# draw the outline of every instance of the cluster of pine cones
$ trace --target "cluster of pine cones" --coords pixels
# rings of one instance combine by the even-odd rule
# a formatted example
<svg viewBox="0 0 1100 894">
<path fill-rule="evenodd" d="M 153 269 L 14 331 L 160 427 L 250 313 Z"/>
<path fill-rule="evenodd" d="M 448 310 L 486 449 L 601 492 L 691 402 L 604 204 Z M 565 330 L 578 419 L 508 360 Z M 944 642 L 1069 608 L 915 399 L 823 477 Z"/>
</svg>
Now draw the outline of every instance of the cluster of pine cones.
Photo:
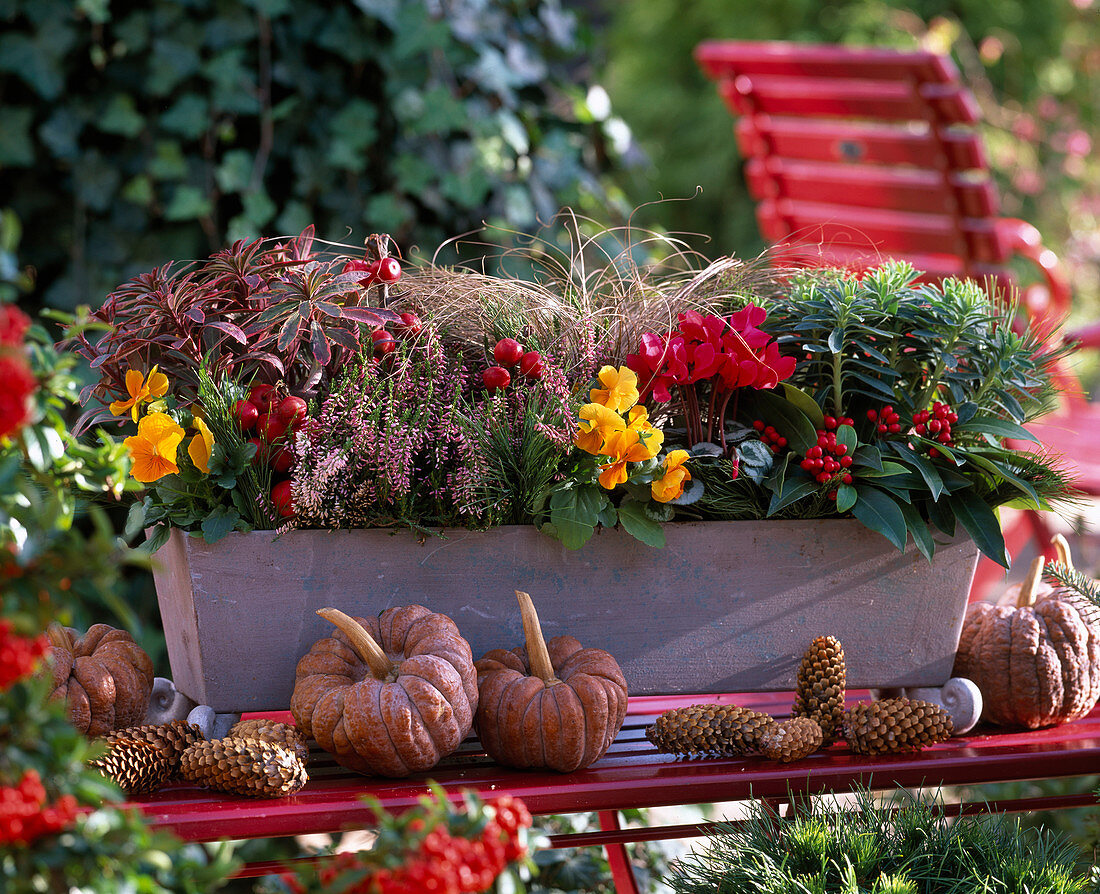
<svg viewBox="0 0 1100 894">
<path fill-rule="evenodd" d="M 874 754 L 916 750 L 948 739 L 954 733 L 951 718 L 943 708 L 928 702 L 905 698 L 890 698 L 845 708 L 846 670 L 843 648 L 835 636 L 817 637 L 804 655 L 798 671 L 796 697 L 790 718 L 779 722 L 766 714 L 734 705 L 694 705 L 665 712 L 646 731 L 647 738 L 662 752 L 691 756 L 736 756 L 757 754 L 782 762 L 799 760 L 841 738 L 857 753 Z"/>
<path fill-rule="evenodd" d="M 254 797 L 270 798 L 291 795 L 300 790 L 308 780 L 305 767 L 310 753 L 300 732 L 294 726 L 262 720 L 239 721 L 223 739 L 205 740 L 197 726 L 178 720 L 167 724 L 135 726 L 114 731 L 103 737 L 108 749 L 106 755 L 91 763 L 104 775 L 112 779 L 132 797 L 154 792 L 169 780 L 181 778 L 215 790 Z"/>
</svg>

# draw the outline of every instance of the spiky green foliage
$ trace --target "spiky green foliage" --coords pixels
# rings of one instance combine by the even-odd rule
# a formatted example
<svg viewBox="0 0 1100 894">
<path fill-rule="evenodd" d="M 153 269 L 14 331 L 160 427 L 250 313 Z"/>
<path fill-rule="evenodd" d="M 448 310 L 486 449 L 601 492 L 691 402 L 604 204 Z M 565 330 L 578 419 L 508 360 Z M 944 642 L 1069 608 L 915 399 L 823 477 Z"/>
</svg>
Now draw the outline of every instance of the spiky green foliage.
<svg viewBox="0 0 1100 894">
<path fill-rule="evenodd" d="M 1052 562 L 1044 566 L 1044 576 L 1051 581 L 1074 592 L 1097 605 L 1100 605 L 1100 581 L 1091 578 L 1075 568 L 1068 567 L 1060 562 Z"/>
<path fill-rule="evenodd" d="M 705 847 L 674 863 L 666 881 L 676 894 L 874 894 L 919 892 L 923 894 L 968 894 L 979 891 L 993 894 L 1069 894 L 1088 890 L 1088 880 L 1075 869 L 1079 854 L 1072 842 L 1052 834 L 1024 832 L 1017 821 L 998 815 L 949 819 L 939 803 L 899 793 L 900 805 L 879 804 L 867 790 L 860 790 L 840 809 L 821 800 L 799 803 L 790 816 L 781 820 L 765 802 L 753 802 L 748 819 L 724 826 Z"/>
</svg>

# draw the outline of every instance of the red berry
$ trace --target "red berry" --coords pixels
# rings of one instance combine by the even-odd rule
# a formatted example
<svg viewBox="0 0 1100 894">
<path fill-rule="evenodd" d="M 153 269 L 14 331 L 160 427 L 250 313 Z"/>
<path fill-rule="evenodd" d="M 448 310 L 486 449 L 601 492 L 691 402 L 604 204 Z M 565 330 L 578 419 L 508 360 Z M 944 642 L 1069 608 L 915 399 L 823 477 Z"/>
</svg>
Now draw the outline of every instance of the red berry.
<svg viewBox="0 0 1100 894">
<path fill-rule="evenodd" d="M 854 420 L 850 417 L 843 417 L 840 421 L 841 425 L 845 425 L 854 426 Z"/>
<path fill-rule="evenodd" d="M 802 469 L 808 472 L 812 472 L 814 469 L 814 464 L 812 460 L 808 459 L 805 459 L 801 461 L 800 465 Z"/>
<path fill-rule="evenodd" d="M 824 471 L 819 473 L 816 477 L 817 482 L 822 484 L 827 482 L 831 477 L 829 473 Z"/>
<path fill-rule="evenodd" d="M 251 402 L 247 400 L 238 400 L 235 405 L 234 414 L 241 432 L 247 431 L 253 428 L 259 416 L 259 412 L 256 406 Z"/>
<path fill-rule="evenodd" d="M 400 324 L 395 324 L 395 328 L 407 334 L 418 334 L 422 329 L 422 323 L 419 317 L 415 313 L 409 312 L 400 313 Z"/>
<path fill-rule="evenodd" d="M 842 478 L 842 482 L 845 484 L 851 484 L 853 480 L 853 476 L 849 473 L 846 473 Z"/>
<path fill-rule="evenodd" d="M 519 342 L 511 338 L 505 338 L 498 341 L 493 350 L 493 357 L 499 364 L 505 367 L 511 367 L 517 364 L 524 355 L 524 351 Z"/>
<path fill-rule="evenodd" d="M 368 272 L 371 263 L 364 259 L 352 259 L 347 261 L 342 269 L 342 273 L 357 272 Z"/>
<path fill-rule="evenodd" d="M 285 434 L 288 427 L 287 423 L 276 414 L 264 414 L 257 419 L 256 430 L 260 437 L 269 444 L 274 441 L 280 438 Z"/>
<path fill-rule="evenodd" d="M 275 410 L 275 414 L 290 427 L 295 428 L 306 419 L 308 407 L 306 401 L 299 397 L 289 396 L 280 401 Z"/>
<path fill-rule="evenodd" d="M 257 449 L 251 461 L 253 465 L 262 461 L 266 461 L 267 445 L 261 440 L 257 438 L 251 438 L 247 441 Z"/>
<path fill-rule="evenodd" d="M 869 409 L 866 414 L 869 421 L 875 421 L 879 415 L 875 409 Z"/>
<path fill-rule="evenodd" d="M 934 433 L 938 433 L 941 429 L 942 425 L 940 419 L 932 419 L 927 426 L 928 431 Z"/>
<path fill-rule="evenodd" d="M 946 445 L 951 442 L 951 437 L 949 432 L 942 432 L 937 436 L 937 440 L 941 443 Z"/>
<path fill-rule="evenodd" d="M 293 463 L 293 454 L 283 446 L 279 446 L 273 451 L 269 459 L 269 466 L 274 472 L 282 474 L 289 471 Z"/>
<path fill-rule="evenodd" d="M 916 434 L 920 435 L 924 435 L 927 431 L 926 427 L 922 422 L 916 425 L 914 430 Z"/>
<path fill-rule="evenodd" d="M 384 328 L 379 327 L 371 332 L 371 338 L 372 342 L 376 342 L 393 338 L 390 332 Z"/>
<path fill-rule="evenodd" d="M 939 450 L 934 447 L 929 449 L 929 456 L 933 458 L 937 458 L 941 455 Z"/>
<path fill-rule="evenodd" d="M 291 482 L 287 479 L 276 484 L 272 487 L 270 497 L 272 503 L 281 517 L 288 518 L 295 515 L 293 504 L 291 489 Z"/>
<path fill-rule="evenodd" d="M 832 501 L 835 501 L 837 498 L 837 491 L 833 490 L 827 494 L 827 498 Z"/>
<path fill-rule="evenodd" d="M 755 430 L 759 431 L 763 431 L 765 428 L 765 423 L 761 420 L 758 419 L 753 421 L 752 425 Z"/>
<path fill-rule="evenodd" d="M 824 424 L 826 429 L 835 429 L 837 426 L 837 420 L 832 416 L 824 416 Z"/>
<path fill-rule="evenodd" d="M 781 448 L 787 446 L 788 442 L 786 438 L 781 436 L 782 437 L 777 438 L 775 442 L 776 446 Z"/>
<path fill-rule="evenodd" d="M 374 353 L 380 356 L 384 356 L 389 354 L 396 350 L 397 345 L 395 340 L 391 336 L 387 338 L 374 341 Z"/>
<path fill-rule="evenodd" d="M 901 425 L 895 422 L 890 424 L 888 428 L 890 433 L 899 433 L 901 430 Z"/>
<path fill-rule="evenodd" d="M 485 370 L 482 375 L 483 382 L 486 388 L 490 391 L 507 388 L 511 381 L 511 377 L 508 371 L 502 367 L 498 366 L 493 366 Z"/>
<path fill-rule="evenodd" d="M 250 390 L 248 399 L 256 408 L 259 414 L 265 414 L 269 412 L 272 403 L 275 397 L 275 388 L 267 384 L 259 384 L 253 386 Z"/>
<path fill-rule="evenodd" d="M 401 273 L 401 267 L 399 262 L 393 257 L 385 257 L 376 262 L 375 275 L 378 279 L 385 283 L 393 283 L 400 279 Z"/>
<path fill-rule="evenodd" d="M 839 463 L 842 468 L 849 468 L 853 463 L 853 458 L 850 456 L 844 456 L 840 459 Z"/>
<path fill-rule="evenodd" d="M 847 453 L 847 446 L 844 444 L 837 444 L 834 448 L 834 452 L 838 455 L 842 456 Z"/>
</svg>

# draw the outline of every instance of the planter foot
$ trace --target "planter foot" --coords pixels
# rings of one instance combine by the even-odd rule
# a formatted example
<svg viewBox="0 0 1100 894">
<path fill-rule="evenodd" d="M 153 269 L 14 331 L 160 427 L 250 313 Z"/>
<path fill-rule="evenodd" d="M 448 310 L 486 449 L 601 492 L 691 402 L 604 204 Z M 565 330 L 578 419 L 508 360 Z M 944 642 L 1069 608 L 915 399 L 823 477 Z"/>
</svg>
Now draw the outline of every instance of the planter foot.
<svg viewBox="0 0 1100 894">
<path fill-rule="evenodd" d="M 205 705 L 200 705 L 191 710 L 187 717 L 187 722 L 198 726 L 203 736 L 208 740 L 218 739 L 224 737 L 235 723 L 240 720 L 240 714 L 224 713 L 215 713 L 212 707 Z"/>
<path fill-rule="evenodd" d="M 959 677 L 952 677 L 941 687 L 918 687 L 871 690 L 874 698 L 905 697 L 927 701 L 944 708 L 951 715 L 955 735 L 962 735 L 970 731 L 977 723 L 981 715 L 983 703 L 981 693 L 976 684 L 967 678 Z"/>
<path fill-rule="evenodd" d="M 143 722 L 149 724 L 162 724 L 177 720 L 184 720 L 196 706 L 196 702 L 177 690 L 171 680 L 163 677 L 155 677 L 146 715 Z"/>
</svg>

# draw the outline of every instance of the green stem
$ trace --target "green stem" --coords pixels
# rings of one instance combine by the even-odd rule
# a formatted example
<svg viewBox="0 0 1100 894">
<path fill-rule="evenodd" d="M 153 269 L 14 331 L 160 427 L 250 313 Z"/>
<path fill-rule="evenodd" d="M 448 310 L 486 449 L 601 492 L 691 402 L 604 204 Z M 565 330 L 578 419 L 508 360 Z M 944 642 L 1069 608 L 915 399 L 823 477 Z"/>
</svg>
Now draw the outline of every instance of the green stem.
<svg viewBox="0 0 1100 894">
<path fill-rule="evenodd" d="M 935 368 L 927 384 L 918 397 L 914 405 L 916 409 L 924 408 L 935 394 L 939 387 L 940 380 L 946 368 L 947 358 L 952 355 L 960 334 L 956 329 L 951 336 L 950 344 L 941 351 Z"/>
<path fill-rule="evenodd" d="M 832 383 L 834 410 L 834 415 L 838 418 L 843 417 L 842 394 L 842 356 L 838 353 L 832 355 Z"/>
</svg>

